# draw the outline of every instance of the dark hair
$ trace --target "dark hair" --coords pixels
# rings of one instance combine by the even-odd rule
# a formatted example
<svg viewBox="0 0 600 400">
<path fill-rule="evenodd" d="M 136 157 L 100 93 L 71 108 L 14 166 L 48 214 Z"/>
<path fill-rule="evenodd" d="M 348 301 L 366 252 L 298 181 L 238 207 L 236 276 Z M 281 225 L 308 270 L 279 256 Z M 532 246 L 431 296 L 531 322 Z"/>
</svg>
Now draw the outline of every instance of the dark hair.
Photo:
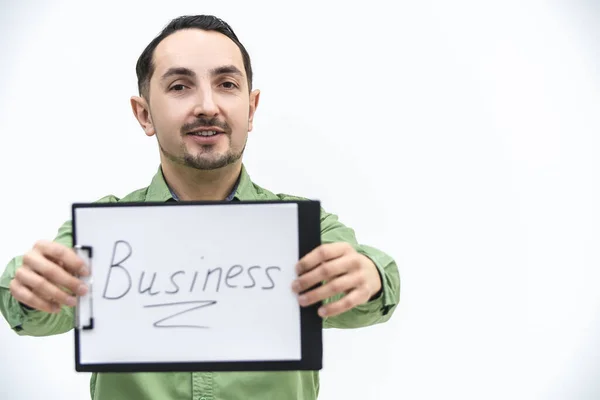
<svg viewBox="0 0 600 400">
<path fill-rule="evenodd" d="M 164 28 L 160 34 L 149 43 L 140 56 L 136 65 L 136 71 L 138 82 L 138 88 L 140 95 L 148 95 L 149 91 L 149 83 L 154 71 L 153 55 L 156 48 L 161 41 L 177 31 L 185 29 L 199 29 L 209 31 L 216 31 L 228 37 L 237 45 L 241 52 L 246 73 L 250 91 L 252 87 L 252 71 L 250 57 L 248 53 L 235 34 L 229 24 L 214 16 L 210 15 L 196 15 L 194 16 L 182 16 L 174 19 Z"/>
</svg>

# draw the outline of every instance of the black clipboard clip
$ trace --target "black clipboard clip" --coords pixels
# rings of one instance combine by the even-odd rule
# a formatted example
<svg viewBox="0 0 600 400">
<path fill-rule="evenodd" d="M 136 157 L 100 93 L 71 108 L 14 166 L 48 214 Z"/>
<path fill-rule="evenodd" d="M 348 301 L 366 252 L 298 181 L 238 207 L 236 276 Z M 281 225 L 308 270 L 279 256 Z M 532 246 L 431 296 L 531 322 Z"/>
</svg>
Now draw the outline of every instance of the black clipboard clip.
<svg viewBox="0 0 600 400">
<path fill-rule="evenodd" d="M 94 326 L 92 290 L 92 246 L 75 245 L 74 248 L 76 254 L 84 260 L 90 273 L 87 277 L 78 277 L 88 286 L 88 291 L 85 296 L 77 296 L 77 304 L 75 312 L 75 328 L 82 330 L 91 330 Z"/>
</svg>

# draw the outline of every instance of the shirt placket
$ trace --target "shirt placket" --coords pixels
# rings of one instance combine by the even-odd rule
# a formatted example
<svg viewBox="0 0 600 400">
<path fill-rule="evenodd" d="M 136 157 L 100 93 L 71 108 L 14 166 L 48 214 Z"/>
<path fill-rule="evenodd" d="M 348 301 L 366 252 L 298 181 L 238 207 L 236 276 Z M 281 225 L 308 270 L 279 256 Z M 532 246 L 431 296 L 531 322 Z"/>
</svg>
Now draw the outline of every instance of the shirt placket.
<svg viewBox="0 0 600 400">
<path fill-rule="evenodd" d="M 211 372 L 204 373 L 192 372 L 192 378 L 193 400 L 215 400 L 213 388 L 213 376 Z"/>
</svg>

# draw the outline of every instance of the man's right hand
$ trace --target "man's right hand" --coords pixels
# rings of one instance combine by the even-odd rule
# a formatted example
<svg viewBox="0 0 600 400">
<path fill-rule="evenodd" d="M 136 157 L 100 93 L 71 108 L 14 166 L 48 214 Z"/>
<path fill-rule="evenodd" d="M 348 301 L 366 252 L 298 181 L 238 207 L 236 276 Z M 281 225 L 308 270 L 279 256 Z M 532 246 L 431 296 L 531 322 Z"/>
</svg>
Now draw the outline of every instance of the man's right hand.
<svg viewBox="0 0 600 400">
<path fill-rule="evenodd" d="M 73 295 L 85 295 L 88 287 L 76 276 L 88 276 L 89 272 L 83 260 L 70 248 L 55 242 L 47 241 L 38 241 L 31 250 L 24 255 L 22 266 L 16 270 L 15 277 L 10 284 L 10 291 L 13 297 L 21 303 L 35 309 L 51 313 L 59 313 L 61 305 L 76 306 L 76 299 Z"/>
</svg>

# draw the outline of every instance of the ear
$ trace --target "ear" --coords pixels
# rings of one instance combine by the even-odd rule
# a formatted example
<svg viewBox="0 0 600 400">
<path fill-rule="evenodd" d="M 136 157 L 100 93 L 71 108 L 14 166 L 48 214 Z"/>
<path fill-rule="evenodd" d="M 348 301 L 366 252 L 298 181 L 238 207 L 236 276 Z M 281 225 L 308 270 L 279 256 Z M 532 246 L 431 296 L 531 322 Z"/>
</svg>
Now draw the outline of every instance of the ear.
<svg viewBox="0 0 600 400">
<path fill-rule="evenodd" d="M 253 121 L 254 115 L 258 106 L 260 94 L 260 90 L 255 90 L 250 93 L 249 115 L 248 130 L 248 132 L 252 131 L 253 127 Z"/>
<path fill-rule="evenodd" d="M 147 101 L 143 97 L 133 96 L 130 100 L 132 110 L 136 119 L 137 119 L 144 131 L 147 136 L 152 136 L 155 134 L 155 130 Z"/>
</svg>

